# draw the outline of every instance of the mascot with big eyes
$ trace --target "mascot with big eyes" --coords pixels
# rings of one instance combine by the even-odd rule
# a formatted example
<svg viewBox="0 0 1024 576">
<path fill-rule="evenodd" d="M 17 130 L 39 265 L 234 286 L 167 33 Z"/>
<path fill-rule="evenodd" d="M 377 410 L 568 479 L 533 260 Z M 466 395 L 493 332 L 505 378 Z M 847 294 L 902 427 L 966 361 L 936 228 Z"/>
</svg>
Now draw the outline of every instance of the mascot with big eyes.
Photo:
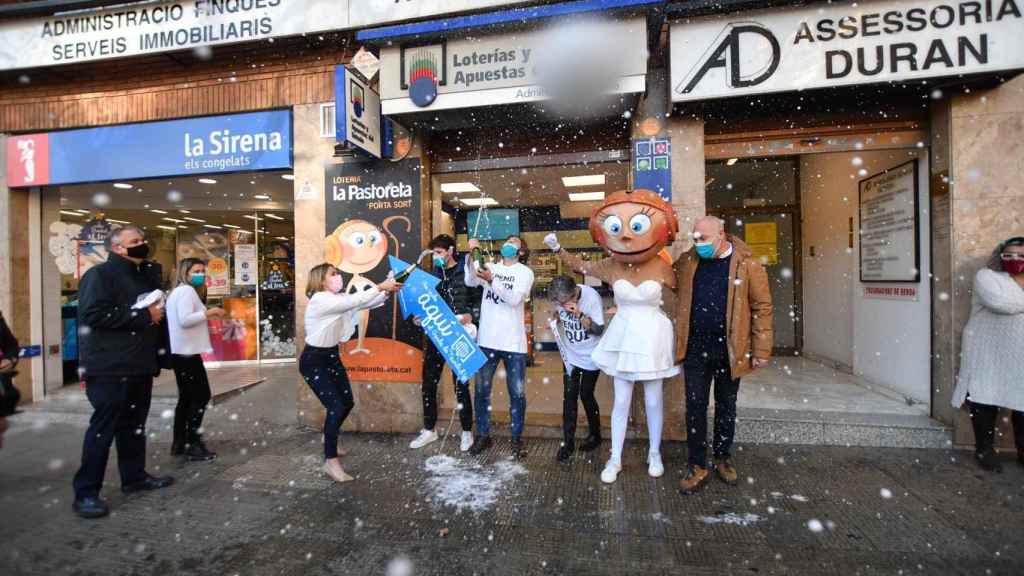
<svg viewBox="0 0 1024 576">
<path fill-rule="evenodd" d="M 678 221 L 672 205 L 654 192 L 640 189 L 616 192 L 605 199 L 590 221 L 590 231 L 593 238 L 611 257 L 596 261 L 586 261 L 561 249 L 556 234 L 546 235 L 545 242 L 565 264 L 580 273 L 597 278 L 612 286 L 617 310 L 592 354 L 592 359 L 599 368 L 614 379 L 614 406 L 612 414 L 612 454 L 601 474 L 602 482 L 613 483 L 621 470 L 621 458 L 634 383 L 643 382 L 649 439 L 648 470 L 651 477 L 660 477 L 664 472 L 660 451 L 663 422 L 663 379 L 678 375 L 679 369 L 674 362 L 674 332 L 672 322 L 661 309 L 663 289 L 676 290 L 676 278 L 670 261 L 661 254 L 667 245 L 673 242 L 678 232 Z"/>
</svg>

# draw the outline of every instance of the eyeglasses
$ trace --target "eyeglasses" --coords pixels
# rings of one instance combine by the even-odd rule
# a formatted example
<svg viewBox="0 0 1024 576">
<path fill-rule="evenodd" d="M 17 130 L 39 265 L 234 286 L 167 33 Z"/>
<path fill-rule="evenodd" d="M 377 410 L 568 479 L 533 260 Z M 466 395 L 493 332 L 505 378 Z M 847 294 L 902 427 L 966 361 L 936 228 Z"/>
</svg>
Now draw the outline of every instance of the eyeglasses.
<svg viewBox="0 0 1024 576">
<path fill-rule="evenodd" d="M 1024 261 L 1024 253 L 1003 253 L 1000 258 L 1004 261 L 1014 261 L 1012 260 Z"/>
</svg>

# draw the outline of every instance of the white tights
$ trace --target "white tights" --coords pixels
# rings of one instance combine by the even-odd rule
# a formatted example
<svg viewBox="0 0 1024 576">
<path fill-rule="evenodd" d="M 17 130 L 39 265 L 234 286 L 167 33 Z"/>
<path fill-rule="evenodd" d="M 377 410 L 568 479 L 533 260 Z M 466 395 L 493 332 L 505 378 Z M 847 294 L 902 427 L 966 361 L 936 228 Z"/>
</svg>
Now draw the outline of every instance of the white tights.
<svg viewBox="0 0 1024 576">
<path fill-rule="evenodd" d="M 614 378 L 614 405 L 611 418 L 612 430 L 612 442 L 611 461 L 621 464 L 621 458 L 631 403 L 634 381 Z M 649 455 L 660 454 L 660 446 L 663 422 L 663 398 L 662 379 L 639 382 L 644 384 L 644 396 L 649 436 Z"/>
</svg>

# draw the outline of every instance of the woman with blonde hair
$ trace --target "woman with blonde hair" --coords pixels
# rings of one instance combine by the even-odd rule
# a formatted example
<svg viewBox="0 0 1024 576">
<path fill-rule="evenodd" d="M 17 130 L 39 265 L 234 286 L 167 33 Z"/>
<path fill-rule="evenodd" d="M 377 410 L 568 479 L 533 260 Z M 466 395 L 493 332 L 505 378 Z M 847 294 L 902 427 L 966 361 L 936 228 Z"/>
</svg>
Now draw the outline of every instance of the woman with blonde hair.
<svg viewBox="0 0 1024 576">
<path fill-rule="evenodd" d="M 350 338 L 355 329 L 357 311 L 382 306 L 390 292 L 395 292 L 402 286 L 390 276 L 385 281 L 353 294 L 344 293 L 341 273 L 331 264 L 323 263 L 310 270 L 306 291 L 309 300 L 305 314 L 305 346 L 299 361 L 299 370 L 305 381 L 327 410 L 323 427 L 325 464 L 324 472 L 337 482 L 347 482 L 354 479 L 343 470 L 338 457 L 338 435 L 343 422 L 355 405 L 350 383 L 339 353 L 339 345 Z"/>
<path fill-rule="evenodd" d="M 171 360 L 179 393 L 179 398 L 175 411 L 172 448 L 172 456 L 183 456 L 189 461 L 209 461 L 217 456 L 207 448 L 201 437 L 202 423 L 206 407 L 211 398 L 211 390 L 201 355 L 212 350 L 207 320 L 212 317 L 222 317 L 226 311 L 217 307 L 206 309 L 206 287 L 205 262 L 196 258 L 185 258 L 177 265 L 176 286 L 166 301 L 166 314 L 170 339 Z"/>
</svg>

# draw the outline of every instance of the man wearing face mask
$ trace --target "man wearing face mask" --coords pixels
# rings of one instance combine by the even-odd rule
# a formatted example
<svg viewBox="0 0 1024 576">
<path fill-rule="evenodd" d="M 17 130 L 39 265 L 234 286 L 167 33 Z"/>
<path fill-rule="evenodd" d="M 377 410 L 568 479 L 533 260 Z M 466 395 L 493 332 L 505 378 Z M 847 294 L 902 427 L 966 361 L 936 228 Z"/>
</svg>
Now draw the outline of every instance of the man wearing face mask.
<svg viewBox="0 0 1024 576">
<path fill-rule="evenodd" d="M 451 236 L 443 234 L 432 239 L 428 247 L 433 251 L 433 274 L 442 279 L 435 289 L 464 326 L 476 325 L 479 317 L 480 290 L 465 286 L 463 263 L 455 259 L 455 240 Z M 429 338 L 424 338 L 423 380 L 422 391 L 424 426 L 419 436 L 411 442 L 410 448 L 419 449 L 439 439 L 435 429 L 438 415 L 437 402 L 437 389 L 446 361 Z M 473 409 L 468 383 L 455 382 L 459 413 L 462 430 L 460 444 L 461 452 L 467 452 L 472 444 Z M 414 317 L 414 322 L 419 323 L 419 319 Z"/>
<path fill-rule="evenodd" d="M 675 333 L 675 359 L 683 365 L 686 399 L 688 470 L 679 487 L 684 494 L 694 493 L 705 485 L 711 474 L 707 461 L 707 409 L 712 386 L 714 386 L 715 414 L 713 438 L 714 471 L 725 484 L 736 485 L 738 474 L 731 461 L 731 449 L 735 430 L 736 402 L 741 377 L 767 364 L 771 356 L 773 341 L 771 293 L 765 269 L 740 239 L 725 232 L 723 220 L 712 216 L 697 219 L 694 229 L 694 247 L 680 257 L 676 264 L 678 292 Z"/>
<path fill-rule="evenodd" d="M 141 309 L 132 309 L 139 297 L 159 288 L 160 269 L 157 264 L 146 261 L 149 249 L 141 230 L 133 226 L 126 226 L 113 232 L 108 239 L 108 260 L 86 272 L 79 284 L 78 322 L 79 326 L 80 369 L 86 384 L 86 393 L 94 412 L 84 438 L 81 465 L 73 481 L 75 495 L 73 510 L 82 518 L 99 518 L 109 514 L 109 506 L 100 496 L 111 444 L 116 440 L 122 492 L 129 493 L 165 488 L 173 483 L 172 477 L 153 477 L 145 471 L 146 447 L 145 425 L 151 402 L 153 377 L 159 373 L 158 350 L 163 312 L 160 302 Z"/>
</svg>

